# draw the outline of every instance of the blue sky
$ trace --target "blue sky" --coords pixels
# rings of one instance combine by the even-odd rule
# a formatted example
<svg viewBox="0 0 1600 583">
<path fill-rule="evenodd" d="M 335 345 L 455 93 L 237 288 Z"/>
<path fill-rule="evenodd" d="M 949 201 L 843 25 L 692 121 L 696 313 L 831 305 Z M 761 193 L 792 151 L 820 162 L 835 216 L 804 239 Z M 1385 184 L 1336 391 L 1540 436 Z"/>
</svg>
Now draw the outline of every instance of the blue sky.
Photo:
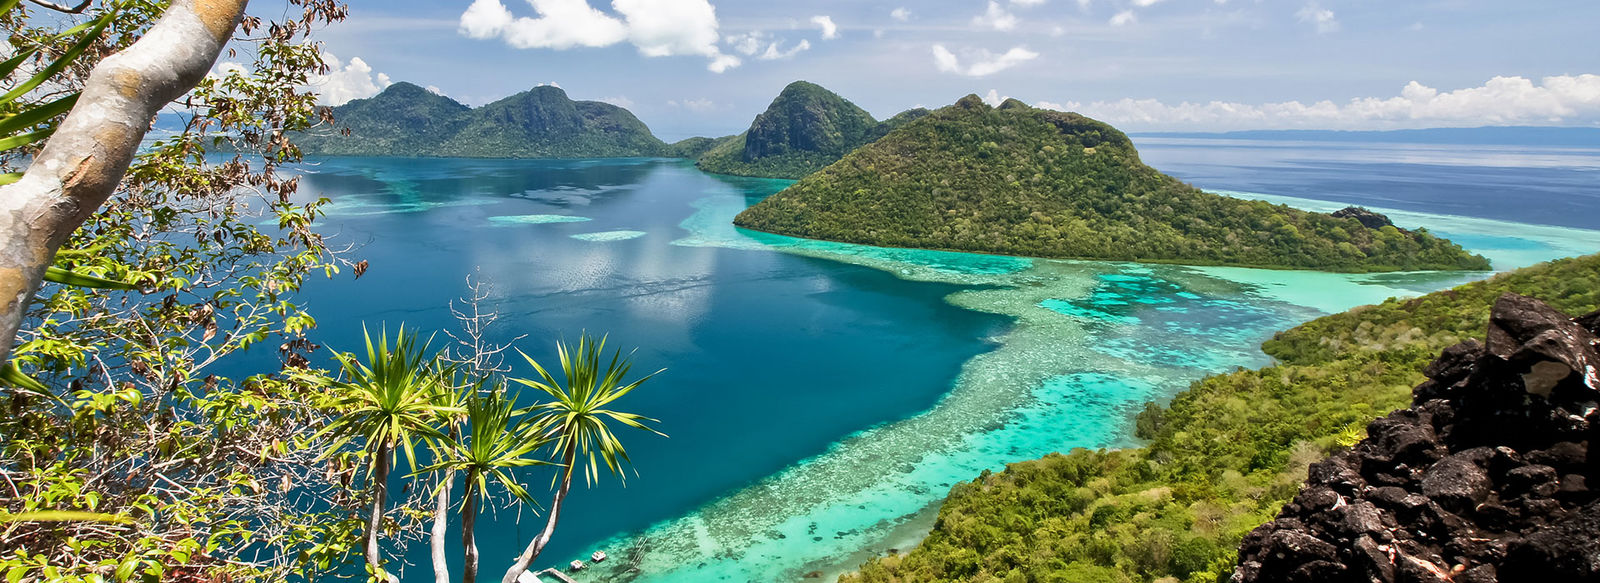
<svg viewBox="0 0 1600 583">
<path fill-rule="evenodd" d="M 790 81 L 802 79 L 825 85 L 882 118 L 912 106 L 941 106 L 969 93 L 1079 111 L 1131 130 L 1219 130 L 1269 128 L 1375 129 L 1493 125 L 1600 125 L 1600 3 L 1592 0 L 905 0 L 350 0 L 350 19 L 320 32 L 327 53 L 337 58 L 341 69 L 321 82 L 332 103 L 373 94 L 387 82 L 410 80 L 472 105 L 480 105 L 536 85 L 556 83 L 577 99 L 605 100 L 627 106 L 665 138 L 736 133 Z"/>
</svg>

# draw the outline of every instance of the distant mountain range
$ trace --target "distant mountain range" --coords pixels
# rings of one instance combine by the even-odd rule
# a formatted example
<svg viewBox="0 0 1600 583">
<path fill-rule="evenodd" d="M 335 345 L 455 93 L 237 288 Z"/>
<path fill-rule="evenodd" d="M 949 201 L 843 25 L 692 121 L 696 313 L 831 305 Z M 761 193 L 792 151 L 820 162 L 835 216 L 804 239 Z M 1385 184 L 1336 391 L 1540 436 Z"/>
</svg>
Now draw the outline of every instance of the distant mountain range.
<svg viewBox="0 0 1600 583">
<path fill-rule="evenodd" d="M 798 179 L 829 165 L 855 149 L 880 138 L 897 127 L 928 114 L 926 109 L 913 109 L 882 122 L 851 102 L 820 86 L 801 80 L 787 86 L 762 114 L 758 115 L 745 133 L 716 140 L 697 163 L 701 169 L 711 173 L 776 178 Z"/>
<path fill-rule="evenodd" d="M 1445 128 L 1383 131 L 1293 130 L 1259 130 L 1216 133 L 1176 132 L 1154 132 L 1134 133 L 1136 137 L 1302 141 L 1429 144 L 1446 145 L 1518 145 L 1568 147 L 1600 147 L 1600 128 L 1562 127 L 1490 126 L 1473 128 Z"/>
<path fill-rule="evenodd" d="M 1487 270 L 1490 262 L 1426 231 L 1401 231 L 1367 212 L 1335 216 L 1206 193 L 1143 164 L 1129 137 L 1111 126 L 1080 115 L 1032 108 L 1014 99 L 993 108 L 974 94 L 888 133 L 744 211 L 734 220 L 737 226 L 784 235 L 872 245 L 1060 258 L 1307 269 L 1350 272 L 1433 270 Z"/>
<path fill-rule="evenodd" d="M 564 90 L 553 86 L 536 87 L 475 109 L 410 83 L 395 83 L 373 98 L 352 101 L 333 109 L 336 128 L 350 130 L 303 135 L 296 140 L 309 155 L 331 155 L 411 157 L 556 158 L 661 157 L 676 155 L 672 147 L 656 138 L 645 125 L 626 109 L 602 102 L 570 100 Z"/>
</svg>

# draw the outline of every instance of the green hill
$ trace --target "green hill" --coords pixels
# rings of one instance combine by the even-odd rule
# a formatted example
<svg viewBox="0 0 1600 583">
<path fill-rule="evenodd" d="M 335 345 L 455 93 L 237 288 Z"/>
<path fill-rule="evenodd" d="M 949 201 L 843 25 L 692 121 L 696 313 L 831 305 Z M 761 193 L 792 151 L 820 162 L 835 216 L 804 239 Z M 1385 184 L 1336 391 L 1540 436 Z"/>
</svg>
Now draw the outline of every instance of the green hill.
<svg viewBox="0 0 1600 583">
<path fill-rule="evenodd" d="M 1242 537 L 1273 518 L 1298 491 L 1310 464 L 1363 438 L 1366 423 L 1411 403 L 1411 388 L 1424 380 L 1423 371 L 1443 349 L 1468 338 L 1483 339 L 1491 306 L 1502 293 L 1512 292 L 1542 299 L 1566 313 L 1583 314 L 1600 308 L 1600 254 L 1543 264 L 1409 300 L 1393 300 L 1318 319 L 1277 335 L 1262 348 L 1282 364 L 1258 370 L 1244 370 L 1200 380 L 1164 409 L 1151 403 L 1137 419 L 1137 431 L 1148 447 L 1113 451 L 1079 450 L 1018 463 L 953 487 L 928 538 L 910 553 L 873 560 L 840 583 L 1007 582 L 1152 582 L 1210 583 L 1229 580 Z"/>
<path fill-rule="evenodd" d="M 721 141 L 699 158 L 699 167 L 708 172 L 732 175 L 797 179 L 827 166 L 859 147 L 883 136 L 896 127 L 926 114 L 926 110 L 911 110 L 884 122 L 878 122 L 866 111 L 825 88 L 802 80 L 788 85 L 765 111 L 757 117 L 745 133 Z"/>
<path fill-rule="evenodd" d="M 296 140 L 308 154 L 413 157 L 549 158 L 669 156 L 673 150 L 651 134 L 650 130 L 627 110 L 607 103 L 570 100 L 562 89 L 551 86 L 538 87 L 474 109 L 410 83 L 395 83 L 373 98 L 353 101 L 333 109 L 336 128 L 349 130 L 349 136 L 338 132 L 305 136 Z"/>
<path fill-rule="evenodd" d="M 1487 270 L 1489 262 L 1425 231 L 1409 232 L 1392 227 L 1368 228 L 1356 220 L 1205 193 L 1143 164 L 1129 137 L 1109 125 L 1075 114 L 1035 109 L 1012 99 L 995 109 L 973 95 L 910 122 L 738 215 L 737 226 L 784 235 L 881 246 L 936 249 L 1045 257 L 1371 272 L 1407 270 Z"/>
</svg>

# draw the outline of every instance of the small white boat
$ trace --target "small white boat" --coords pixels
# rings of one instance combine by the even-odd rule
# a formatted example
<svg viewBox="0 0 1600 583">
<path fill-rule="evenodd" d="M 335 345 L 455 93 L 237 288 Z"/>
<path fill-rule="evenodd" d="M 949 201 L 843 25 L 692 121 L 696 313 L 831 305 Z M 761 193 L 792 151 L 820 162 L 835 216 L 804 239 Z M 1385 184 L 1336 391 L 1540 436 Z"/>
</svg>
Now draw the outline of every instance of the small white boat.
<svg viewBox="0 0 1600 583">
<path fill-rule="evenodd" d="M 603 551 L 595 551 L 591 556 L 592 562 L 597 563 L 604 562 L 607 558 L 607 554 Z"/>
<path fill-rule="evenodd" d="M 583 570 L 585 568 L 585 564 L 581 561 L 577 560 L 573 560 L 569 565 L 569 570 L 574 571 L 574 572 Z"/>
</svg>

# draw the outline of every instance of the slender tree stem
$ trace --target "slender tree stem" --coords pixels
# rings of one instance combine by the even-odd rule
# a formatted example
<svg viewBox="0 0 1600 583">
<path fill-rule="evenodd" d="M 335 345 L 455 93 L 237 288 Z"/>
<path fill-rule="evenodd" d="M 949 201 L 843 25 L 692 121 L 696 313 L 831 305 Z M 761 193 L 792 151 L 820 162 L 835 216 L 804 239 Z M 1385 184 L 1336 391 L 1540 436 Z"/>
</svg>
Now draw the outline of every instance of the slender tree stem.
<svg viewBox="0 0 1600 583">
<path fill-rule="evenodd" d="M 563 454 L 563 463 L 565 467 L 562 481 L 552 500 L 546 525 L 541 533 L 534 538 L 502 579 L 502 583 L 516 583 L 518 578 L 526 571 L 552 538 L 562 509 L 562 505 L 570 489 L 573 477 L 576 448 L 576 439 L 569 439 L 568 444 Z"/>
<path fill-rule="evenodd" d="M 465 557 L 464 566 L 463 583 L 475 583 L 478 571 L 479 555 L 475 539 L 475 525 L 480 494 L 475 487 L 475 480 L 476 476 L 469 472 L 465 493 L 464 505 L 462 513 L 463 545 Z"/>
<path fill-rule="evenodd" d="M 431 530 L 430 546 L 431 556 L 436 583 L 451 583 L 447 562 L 445 538 L 447 530 L 450 501 L 450 493 L 453 481 L 454 472 L 441 469 L 439 489 L 437 496 L 434 520 Z"/>
<path fill-rule="evenodd" d="M 387 573 L 382 567 L 379 539 L 381 524 L 386 508 L 387 484 L 393 453 L 393 444 L 383 446 L 374 464 L 372 489 L 373 493 L 372 505 L 366 527 L 364 546 L 364 556 L 372 573 L 383 573 L 390 583 L 398 583 L 398 579 L 392 574 Z"/>
</svg>

